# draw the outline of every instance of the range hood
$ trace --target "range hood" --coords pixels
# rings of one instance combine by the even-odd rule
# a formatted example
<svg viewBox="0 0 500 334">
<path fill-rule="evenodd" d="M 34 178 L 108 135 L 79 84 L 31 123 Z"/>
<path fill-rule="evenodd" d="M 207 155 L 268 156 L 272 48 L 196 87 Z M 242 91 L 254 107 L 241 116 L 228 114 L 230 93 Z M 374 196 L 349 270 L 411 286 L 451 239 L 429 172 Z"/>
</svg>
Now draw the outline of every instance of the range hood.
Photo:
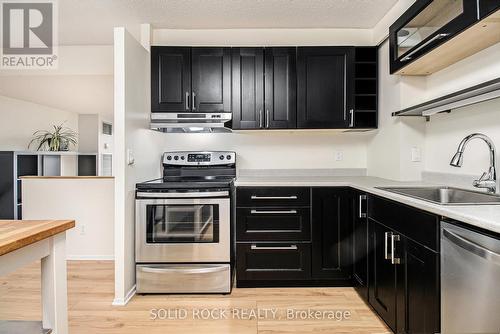
<svg viewBox="0 0 500 334">
<path fill-rule="evenodd" d="M 202 113 L 188 112 L 184 113 L 170 112 L 153 112 L 151 115 L 151 129 L 169 133 L 218 133 L 231 132 L 231 129 L 225 127 L 225 123 L 231 121 L 232 117 L 232 113 Z"/>
</svg>

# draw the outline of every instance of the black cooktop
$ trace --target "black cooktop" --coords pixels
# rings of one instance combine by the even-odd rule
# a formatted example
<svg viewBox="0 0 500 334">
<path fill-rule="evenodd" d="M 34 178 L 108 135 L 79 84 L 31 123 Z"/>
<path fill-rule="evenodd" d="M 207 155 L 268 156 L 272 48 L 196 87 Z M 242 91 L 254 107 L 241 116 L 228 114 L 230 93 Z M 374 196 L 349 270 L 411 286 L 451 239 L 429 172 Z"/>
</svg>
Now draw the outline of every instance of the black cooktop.
<svg viewBox="0 0 500 334">
<path fill-rule="evenodd" d="M 224 177 L 210 178 L 205 177 L 201 178 L 181 178 L 165 179 L 161 178 L 140 183 L 136 184 L 136 188 L 139 190 L 146 190 L 179 189 L 218 189 L 227 188 L 231 187 L 232 182 L 234 179 L 234 177 Z"/>
</svg>

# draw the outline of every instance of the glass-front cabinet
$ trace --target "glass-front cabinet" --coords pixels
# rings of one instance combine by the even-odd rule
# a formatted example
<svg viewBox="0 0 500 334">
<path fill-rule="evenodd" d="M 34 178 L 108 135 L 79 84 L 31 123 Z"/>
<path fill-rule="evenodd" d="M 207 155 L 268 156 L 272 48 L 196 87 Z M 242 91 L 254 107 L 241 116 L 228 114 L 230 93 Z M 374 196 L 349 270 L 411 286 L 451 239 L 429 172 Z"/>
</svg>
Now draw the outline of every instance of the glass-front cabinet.
<svg viewBox="0 0 500 334">
<path fill-rule="evenodd" d="M 390 28 L 390 63 L 391 75 L 433 49 L 444 43 L 462 31 L 478 21 L 478 1 L 466 0 L 417 0 Z"/>
</svg>

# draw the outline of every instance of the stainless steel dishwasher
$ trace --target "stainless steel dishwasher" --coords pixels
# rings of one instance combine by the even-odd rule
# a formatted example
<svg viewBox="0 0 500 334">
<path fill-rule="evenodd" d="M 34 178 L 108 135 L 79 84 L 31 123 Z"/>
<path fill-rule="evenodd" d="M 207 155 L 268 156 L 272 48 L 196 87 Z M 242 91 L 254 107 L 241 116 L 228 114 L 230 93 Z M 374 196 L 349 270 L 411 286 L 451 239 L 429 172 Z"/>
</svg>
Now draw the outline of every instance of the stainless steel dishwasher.
<svg viewBox="0 0 500 334">
<path fill-rule="evenodd" d="M 500 333 L 500 239 L 454 225 L 447 222 L 441 222 L 441 332 L 446 334 L 465 333 Z"/>
</svg>

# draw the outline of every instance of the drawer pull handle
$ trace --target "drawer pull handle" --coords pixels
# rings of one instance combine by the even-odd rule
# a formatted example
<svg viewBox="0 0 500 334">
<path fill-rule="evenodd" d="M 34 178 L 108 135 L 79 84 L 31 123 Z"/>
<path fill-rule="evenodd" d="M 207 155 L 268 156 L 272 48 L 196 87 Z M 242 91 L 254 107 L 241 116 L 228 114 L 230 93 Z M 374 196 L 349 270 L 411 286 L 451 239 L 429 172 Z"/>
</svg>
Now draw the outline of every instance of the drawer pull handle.
<svg viewBox="0 0 500 334">
<path fill-rule="evenodd" d="M 295 200 L 299 198 L 295 195 L 291 196 L 262 196 L 252 195 L 251 198 L 253 200 Z"/>
<path fill-rule="evenodd" d="M 276 247 L 270 246 L 263 246 L 251 245 L 251 249 L 254 250 L 296 250 L 298 249 L 297 245 L 283 246 L 274 246 Z"/>
<path fill-rule="evenodd" d="M 392 232 L 385 232 L 384 235 L 384 257 L 386 260 L 390 260 L 391 258 L 391 257 L 388 253 L 388 239 L 391 235 L 392 237 Z"/>
<path fill-rule="evenodd" d="M 273 210 L 267 211 L 255 210 L 251 210 L 251 214 L 297 214 L 297 210 L 277 210 L 271 211 Z"/>
</svg>

